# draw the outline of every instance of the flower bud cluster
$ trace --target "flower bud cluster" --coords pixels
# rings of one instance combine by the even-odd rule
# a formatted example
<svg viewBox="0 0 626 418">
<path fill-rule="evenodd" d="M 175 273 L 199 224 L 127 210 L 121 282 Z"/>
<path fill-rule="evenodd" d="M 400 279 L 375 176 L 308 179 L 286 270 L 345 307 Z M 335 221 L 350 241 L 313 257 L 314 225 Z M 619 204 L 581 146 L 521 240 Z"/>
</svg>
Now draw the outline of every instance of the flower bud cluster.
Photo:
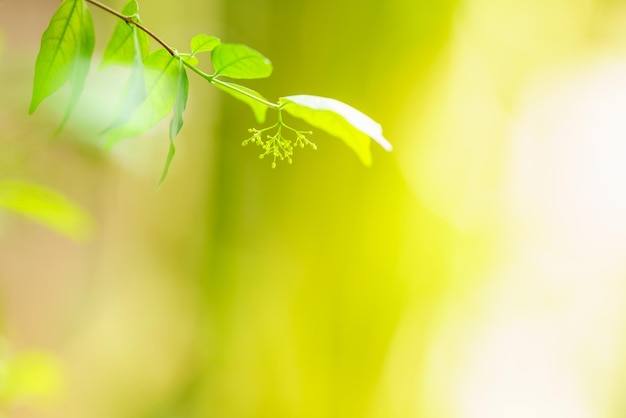
<svg viewBox="0 0 626 418">
<path fill-rule="evenodd" d="M 242 142 L 242 147 L 251 143 L 261 147 L 264 151 L 259 156 L 260 160 L 268 156 L 272 158 L 272 168 L 276 168 L 278 161 L 287 161 L 291 164 L 293 162 L 292 155 L 295 147 L 303 148 L 308 145 L 314 150 L 318 149 L 316 145 L 305 136 L 312 135 L 312 131 L 299 131 L 286 125 L 281 120 L 275 124 L 269 127 L 261 129 L 252 128 L 247 131 L 253 135 Z M 294 132 L 296 136 L 295 141 L 288 139 L 283 136 L 283 128 Z M 263 133 L 275 129 L 274 134 L 266 134 L 263 140 Z"/>
</svg>

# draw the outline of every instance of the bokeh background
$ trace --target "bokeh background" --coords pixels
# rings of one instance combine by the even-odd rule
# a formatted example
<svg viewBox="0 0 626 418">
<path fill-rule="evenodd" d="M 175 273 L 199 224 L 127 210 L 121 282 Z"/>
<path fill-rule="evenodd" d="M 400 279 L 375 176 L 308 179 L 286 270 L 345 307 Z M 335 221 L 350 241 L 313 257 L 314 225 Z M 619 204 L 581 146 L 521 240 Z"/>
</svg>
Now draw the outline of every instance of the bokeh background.
<svg viewBox="0 0 626 418">
<path fill-rule="evenodd" d="M 158 191 L 154 191 L 168 148 L 166 123 L 107 152 L 100 132 L 109 121 L 128 71 L 124 69 L 97 70 L 97 62 L 116 21 L 92 7 L 97 33 L 96 60 L 78 110 L 60 137 L 53 138 L 67 95 L 64 91 L 47 100 L 34 116 L 27 115 L 35 59 L 41 34 L 59 1 L 0 0 L 0 217 L 0 404 L 2 416 L 24 418 L 249 418 L 408 418 L 623 417 L 626 412 L 626 331 L 626 3 L 619 0 L 218 0 L 140 1 L 143 23 L 181 50 L 197 32 L 258 48 L 274 62 L 274 76 L 246 84 L 270 98 L 302 93 L 333 97 L 355 106 L 381 123 L 395 150 L 390 154 L 373 145 L 374 165 L 366 169 L 342 142 L 316 131 L 317 151 L 297 151 L 293 164 L 271 169 L 254 148 L 240 146 L 255 122 L 248 108 L 191 75 L 191 97 L 170 175 Z M 120 10 L 124 2 L 111 0 L 106 3 Z"/>
</svg>

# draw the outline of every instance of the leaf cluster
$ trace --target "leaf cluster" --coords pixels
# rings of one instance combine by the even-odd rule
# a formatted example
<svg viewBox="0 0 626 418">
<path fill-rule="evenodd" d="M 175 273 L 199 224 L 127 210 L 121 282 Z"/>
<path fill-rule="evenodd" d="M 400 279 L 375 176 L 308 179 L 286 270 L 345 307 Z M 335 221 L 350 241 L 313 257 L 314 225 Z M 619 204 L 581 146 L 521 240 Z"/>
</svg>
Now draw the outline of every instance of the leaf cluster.
<svg viewBox="0 0 626 418">
<path fill-rule="evenodd" d="M 273 69 L 271 62 L 259 52 L 243 44 L 222 43 L 216 36 L 200 34 L 191 39 L 188 53 L 180 52 L 170 46 L 144 26 L 140 18 L 138 0 L 130 0 L 120 13 L 95 0 L 63 0 L 42 36 L 41 46 L 35 66 L 35 78 L 30 113 L 34 112 L 43 100 L 68 82 L 72 87 L 68 107 L 59 130 L 65 125 L 80 97 L 89 71 L 95 43 L 94 27 L 88 6 L 92 5 L 120 18 L 103 53 L 101 69 L 117 64 L 130 68 L 130 74 L 114 117 L 104 131 L 108 148 L 122 140 L 141 134 L 171 114 L 169 134 L 170 146 L 159 184 L 165 179 L 175 153 L 174 141 L 184 125 L 183 115 L 186 109 L 189 92 L 188 71 L 192 71 L 214 86 L 250 107 L 258 123 L 264 123 L 269 109 L 278 112 L 278 122 L 266 128 L 249 130 L 254 134 L 244 145 L 251 142 L 260 146 L 263 151 L 260 157 L 271 156 L 273 168 L 277 161 L 286 160 L 291 163 L 294 148 L 306 146 L 317 148 L 307 137 L 311 132 L 298 130 L 285 124 L 282 119 L 283 111 L 344 141 L 367 166 L 371 163 L 370 138 L 387 150 L 391 150 L 391 144 L 383 137 L 381 126 L 364 114 L 350 106 L 334 99 L 309 95 L 283 96 L 276 102 L 271 102 L 254 90 L 226 79 L 244 80 L 270 77 Z M 214 72 L 210 75 L 199 68 L 199 54 L 210 53 L 210 59 Z M 151 52 L 151 38 L 161 47 Z M 288 130 L 294 135 L 294 139 L 288 139 L 283 135 Z M 260 135 L 273 129 L 275 133 L 264 138 Z"/>
</svg>

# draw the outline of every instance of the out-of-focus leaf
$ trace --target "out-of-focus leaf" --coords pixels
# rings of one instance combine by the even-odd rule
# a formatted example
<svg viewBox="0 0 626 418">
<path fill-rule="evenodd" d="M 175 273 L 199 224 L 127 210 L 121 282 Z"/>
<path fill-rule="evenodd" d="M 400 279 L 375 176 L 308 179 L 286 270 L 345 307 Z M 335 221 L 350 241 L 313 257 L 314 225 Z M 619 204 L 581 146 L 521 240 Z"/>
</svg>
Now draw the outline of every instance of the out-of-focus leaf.
<svg viewBox="0 0 626 418">
<path fill-rule="evenodd" d="M 173 109 L 173 116 L 170 125 L 170 145 L 165 165 L 157 187 L 164 181 L 166 177 L 173 158 L 175 154 L 174 140 L 182 128 L 184 122 L 183 117 L 188 98 L 189 83 L 186 71 L 182 60 L 179 60 L 179 65 L 178 88 L 176 99 Z"/>
<path fill-rule="evenodd" d="M 264 123 L 266 118 L 268 107 L 262 103 L 249 97 L 249 96 L 240 92 L 243 91 L 261 99 L 266 100 L 260 93 L 241 85 L 220 81 L 220 83 L 214 83 L 213 85 L 237 99 L 250 106 L 257 122 L 260 123 Z M 226 87 L 228 86 L 234 87 L 238 90 Z"/>
<path fill-rule="evenodd" d="M 146 98 L 130 116 L 125 124 L 119 126 L 115 126 L 108 130 L 108 136 L 107 145 L 110 147 L 121 140 L 139 135 L 155 125 L 170 112 L 177 98 L 179 81 L 180 61 L 177 57 L 173 57 L 165 49 L 159 49 L 148 56 L 144 62 L 146 86 Z"/>
<path fill-rule="evenodd" d="M 36 60 L 33 93 L 29 110 L 31 114 L 35 111 L 43 99 L 54 93 L 69 80 L 74 84 L 74 90 L 70 104 L 70 112 L 82 90 L 89 66 L 95 37 L 93 30 L 93 23 L 87 7 L 83 0 L 64 0 L 52 17 L 48 27 L 43 33 L 39 53 Z"/>
<path fill-rule="evenodd" d="M 280 103 L 285 105 L 284 110 L 293 116 L 304 120 L 308 123 L 329 133 L 343 140 L 358 156 L 365 165 L 371 165 L 370 138 L 379 144 L 387 151 L 392 151 L 392 146 L 383 135 L 382 126 L 360 111 L 344 103 L 334 99 L 316 96 L 304 95 L 297 95 L 279 98 Z"/>
<path fill-rule="evenodd" d="M 90 215 L 64 197 L 51 190 L 28 182 L 13 180 L 0 180 L 0 209 L 6 209 L 23 215 L 74 239 L 85 239 L 90 235 L 93 228 L 93 221 Z"/>
<path fill-rule="evenodd" d="M 150 41 L 148 36 L 144 31 L 137 30 L 136 26 L 127 24 L 124 20 L 119 20 L 114 30 L 111 38 L 104 52 L 101 64 L 101 68 L 112 65 L 135 65 L 137 50 L 142 60 L 146 58 L 149 53 L 150 45 Z M 132 0 L 127 3 L 121 13 L 127 16 L 133 16 L 134 21 L 141 22 L 138 16 L 138 5 L 136 0 Z"/>
<path fill-rule="evenodd" d="M 143 57 L 143 53 L 137 36 L 139 31 L 134 25 L 131 29 L 134 48 L 133 64 L 130 77 L 124 88 L 121 102 L 117 111 L 117 115 L 111 125 L 104 131 L 107 132 L 116 127 L 123 125 L 128 122 L 137 108 L 145 101 L 147 96 Z"/>
<path fill-rule="evenodd" d="M 69 119 L 81 96 L 90 67 L 95 44 L 95 35 L 93 21 L 88 8 L 83 4 L 82 21 L 80 29 L 80 38 L 78 56 L 74 59 L 74 63 L 69 80 L 72 85 L 72 91 L 67 109 L 63 119 L 57 131 L 58 134 L 63 128 Z"/>
<path fill-rule="evenodd" d="M 6 403 L 35 398 L 53 398 L 59 395 L 63 387 L 63 369 L 57 358 L 45 352 L 33 350 L 21 353 L 5 361 L 3 377 L 0 380 L 0 401 Z"/>
<path fill-rule="evenodd" d="M 191 43 L 192 55 L 202 52 L 209 52 L 213 50 L 217 46 L 221 43 L 220 39 L 216 37 L 203 34 L 200 34 L 193 37 Z"/>
<path fill-rule="evenodd" d="M 271 62 L 261 54 L 248 46 L 239 44 L 229 44 L 227 43 L 218 45 L 213 49 L 211 58 L 215 71 L 215 76 L 222 76 L 239 79 L 253 79 L 269 77 L 273 68 Z"/>
</svg>

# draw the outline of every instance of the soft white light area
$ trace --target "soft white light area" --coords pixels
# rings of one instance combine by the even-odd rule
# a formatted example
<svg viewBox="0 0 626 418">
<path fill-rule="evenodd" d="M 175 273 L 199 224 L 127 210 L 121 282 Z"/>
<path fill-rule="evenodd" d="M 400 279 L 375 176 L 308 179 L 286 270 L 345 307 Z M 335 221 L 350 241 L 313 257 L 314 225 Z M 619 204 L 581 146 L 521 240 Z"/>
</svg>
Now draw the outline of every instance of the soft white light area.
<svg viewBox="0 0 626 418">
<path fill-rule="evenodd" d="M 510 207 L 519 225 L 532 228 L 533 238 L 538 234 L 545 240 L 556 240 L 552 247 L 595 261 L 623 265 L 622 255 L 626 249 L 626 119 L 624 111 L 626 107 L 626 62 L 613 61 L 584 66 L 568 73 L 561 69 L 538 83 L 523 105 L 520 119 L 513 129 L 510 159 Z"/>
<path fill-rule="evenodd" d="M 623 382 L 625 377 L 626 293 L 626 59 L 614 54 L 582 57 L 538 70 L 526 80 L 505 118 L 494 84 L 487 81 L 461 86 L 453 75 L 443 91 L 448 95 L 458 94 L 466 107 L 469 98 L 477 100 L 466 116 L 457 118 L 456 97 L 445 97 L 434 103 L 433 116 L 442 113 L 452 117 L 446 125 L 436 118 L 424 131 L 429 135 L 413 154 L 404 154 L 404 169 L 419 199 L 458 231 L 459 240 L 446 260 L 451 271 L 436 309 L 424 309 L 422 300 L 406 313 L 395 336 L 380 397 L 388 416 L 407 418 L 623 418 Z M 483 262 L 473 260 L 475 242 L 494 253 Z M 494 123 L 485 125 L 486 115 L 494 117 Z M 427 322 L 432 333 L 423 330 Z M 419 362 L 425 350 L 426 362 Z"/>
<path fill-rule="evenodd" d="M 546 322 L 543 317 L 502 324 L 499 328 L 491 328 L 487 337 L 471 348 L 468 365 L 465 371 L 466 377 L 462 382 L 456 403 L 456 417 L 477 418 L 505 417 L 510 418 L 545 417 L 560 418 L 590 418 L 595 416 L 590 410 L 586 399 L 577 379 L 571 353 L 563 353 L 563 344 L 552 323 Z"/>
<path fill-rule="evenodd" d="M 510 219 L 508 237 L 514 263 L 540 275 L 534 281 L 544 292 L 550 289 L 580 308 L 584 303 L 586 311 L 578 320 L 590 319 L 612 308 L 621 312 L 623 283 L 626 272 L 626 120 L 623 110 L 626 106 L 626 61 L 598 60 L 568 69 L 560 69 L 538 81 L 521 106 L 519 118 L 512 128 L 511 149 L 507 161 L 508 168 L 505 184 L 505 200 Z"/>
<path fill-rule="evenodd" d="M 465 344 L 467 352 L 461 356 L 459 374 L 450 395 L 454 400 L 454 418 L 545 417 L 556 418 L 615 417 L 616 395 L 623 365 L 626 288 L 626 121 L 626 62 L 594 61 L 569 70 L 560 69 L 537 83 L 520 107 L 519 117 L 511 126 L 511 151 L 505 159 L 504 206 L 509 221 L 503 240 L 508 254 L 474 295 L 465 298 L 478 300 L 473 306 L 483 306 L 465 324 L 478 330 L 471 339 L 457 342 Z"/>
</svg>

